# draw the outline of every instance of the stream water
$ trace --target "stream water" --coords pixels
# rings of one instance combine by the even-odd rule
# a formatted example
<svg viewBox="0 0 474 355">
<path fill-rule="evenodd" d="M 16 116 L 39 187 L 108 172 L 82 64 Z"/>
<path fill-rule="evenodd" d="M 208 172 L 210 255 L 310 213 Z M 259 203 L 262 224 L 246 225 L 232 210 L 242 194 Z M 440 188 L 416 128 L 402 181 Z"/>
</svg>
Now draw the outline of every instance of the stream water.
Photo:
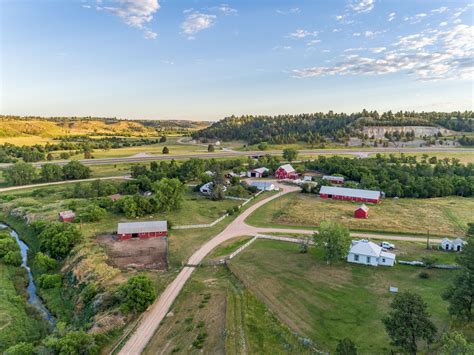
<svg viewBox="0 0 474 355">
<path fill-rule="evenodd" d="M 21 267 L 25 268 L 27 272 L 28 276 L 28 284 L 27 289 L 28 299 L 28 303 L 38 310 L 41 315 L 47 320 L 50 325 L 55 326 L 55 320 L 52 315 L 44 305 L 39 297 L 36 292 L 36 287 L 30 267 L 28 265 L 28 257 L 27 259 L 28 249 L 29 249 L 26 243 L 21 240 L 17 232 L 4 224 L 0 223 L 0 230 L 7 229 L 10 231 L 10 235 L 14 237 L 16 241 L 20 248 L 22 258 L 22 262 Z"/>
</svg>

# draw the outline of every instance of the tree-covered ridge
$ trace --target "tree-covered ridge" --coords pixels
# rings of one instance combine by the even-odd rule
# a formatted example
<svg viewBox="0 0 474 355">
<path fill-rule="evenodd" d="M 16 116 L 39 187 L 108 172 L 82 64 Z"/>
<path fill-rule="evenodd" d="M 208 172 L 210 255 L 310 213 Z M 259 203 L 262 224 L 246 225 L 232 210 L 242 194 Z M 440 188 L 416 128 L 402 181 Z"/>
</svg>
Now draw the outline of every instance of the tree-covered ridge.
<svg viewBox="0 0 474 355">
<path fill-rule="evenodd" d="M 194 133 L 193 138 L 232 140 L 245 140 L 251 144 L 266 142 L 278 144 L 285 143 L 293 143 L 299 141 L 313 143 L 324 137 L 339 141 L 343 141 L 350 136 L 356 135 L 356 131 L 366 126 L 440 126 L 452 130 L 470 132 L 474 131 L 474 115 L 473 111 L 455 112 L 426 112 L 402 111 L 396 112 L 388 111 L 380 114 L 376 111 L 368 111 L 364 109 L 362 112 L 348 114 L 336 112 L 289 115 L 268 116 L 264 115 L 257 116 L 249 115 L 237 117 L 231 116 L 215 123 L 209 127 Z"/>
</svg>

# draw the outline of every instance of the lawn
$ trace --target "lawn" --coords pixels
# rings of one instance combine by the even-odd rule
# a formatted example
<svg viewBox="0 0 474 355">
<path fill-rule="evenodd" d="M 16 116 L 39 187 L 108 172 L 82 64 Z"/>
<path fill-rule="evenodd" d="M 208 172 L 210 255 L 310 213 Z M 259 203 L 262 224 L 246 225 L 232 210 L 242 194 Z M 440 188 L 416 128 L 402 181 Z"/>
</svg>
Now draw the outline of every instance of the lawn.
<svg viewBox="0 0 474 355">
<path fill-rule="evenodd" d="M 409 290 L 420 294 L 427 303 L 429 311 L 439 331 L 437 339 L 450 327 L 451 321 L 447 311 L 447 304 L 440 296 L 442 292 L 455 276 L 456 271 L 428 269 L 429 279 L 420 279 L 419 274 L 422 269 L 416 267 L 399 265 L 392 267 L 373 267 L 349 264 L 344 262 L 336 265 L 326 265 L 321 251 L 311 248 L 308 254 L 299 254 L 297 245 L 265 240 L 258 240 L 229 263 L 230 268 L 245 285 L 275 313 L 279 319 L 299 335 L 311 338 L 315 343 L 317 348 L 323 351 L 334 351 L 339 339 L 349 337 L 355 342 L 360 353 L 390 353 L 389 339 L 385 332 L 381 319 L 387 313 L 389 304 L 394 296 L 388 290 L 389 286 L 396 286 L 401 291 Z M 467 337 L 474 336 L 472 329 L 464 330 Z"/>
<path fill-rule="evenodd" d="M 397 199 L 387 198 L 377 205 L 369 205 L 369 219 L 355 219 L 352 214 L 359 204 L 355 202 L 322 199 L 313 194 L 292 193 L 284 196 L 260 208 L 246 220 L 252 225 L 273 227 L 283 225 L 287 226 L 312 227 L 318 226 L 321 221 L 329 219 L 337 221 L 353 230 L 394 233 L 421 234 L 428 234 L 440 236 L 454 236 L 463 235 L 468 222 L 474 221 L 474 198 L 449 197 L 426 199 Z"/>
<path fill-rule="evenodd" d="M 206 267 L 197 269 L 183 289 L 167 316 L 145 350 L 144 354 L 154 354 L 158 353 L 197 354 L 201 353 L 210 354 L 239 354 L 243 353 L 256 354 L 274 354 L 286 352 L 299 353 L 304 353 L 308 350 L 300 345 L 296 336 L 283 326 L 271 312 L 224 267 Z"/>
</svg>

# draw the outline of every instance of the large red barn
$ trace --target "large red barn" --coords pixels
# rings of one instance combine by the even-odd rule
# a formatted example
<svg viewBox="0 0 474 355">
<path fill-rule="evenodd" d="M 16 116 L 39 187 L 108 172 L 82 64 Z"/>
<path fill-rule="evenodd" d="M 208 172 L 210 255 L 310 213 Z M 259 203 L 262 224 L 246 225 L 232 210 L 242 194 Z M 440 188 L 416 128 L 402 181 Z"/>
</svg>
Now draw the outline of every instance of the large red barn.
<svg viewBox="0 0 474 355">
<path fill-rule="evenodd" d="M 368 216 L 369 208 L 365 205 L 364 204 L 360 206 L 354 211 L 354 217 L 359 219 L 363 219 L 368 218 Z"/>
<path fill-rule="evenodd" d="M 357 189 L 329 186 L 322 186 L 319 193 L 321 198 L 329 198 L 339 200 L 344 200 L 361 202 L 370 203 L 376 203 L 380 202 L 381 195 L 380 191 Z"/>
<path fill-rule="evenodd" d="M 148 238 L 153 237 L 167 237 L 167 221 L 147 221 L 145 222 L 137 222 L 119 223 L 117 230 L 117 239 L 121 240 L 134 239 Z"/>
<path fill-rule="evenodd" d="M 297 179 L 299 175 L 298 174 L 293 167 L 289 164 L 287 164 L 280 166 L 275 172 L 275 177 L 278 179 Z"/>
</svg>

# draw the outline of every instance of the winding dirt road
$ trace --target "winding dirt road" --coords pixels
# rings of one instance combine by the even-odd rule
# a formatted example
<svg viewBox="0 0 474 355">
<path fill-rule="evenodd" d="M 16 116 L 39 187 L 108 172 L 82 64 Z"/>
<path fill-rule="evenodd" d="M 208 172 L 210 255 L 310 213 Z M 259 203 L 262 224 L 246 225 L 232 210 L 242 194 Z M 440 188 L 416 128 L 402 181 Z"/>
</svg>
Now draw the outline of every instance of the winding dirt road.
<svg viewBox="0 0 474 355">
<path fill-rule="evenodd" d="M 300 190 L 296 186 L 280 185 L 275 183 L 280 189 L 280 193 L 273 195 L 254 204 L 244 211 L 221 232 L 201 246 L 190 258 L 186 266 L 180 271 L 178 275 L 153 304 L 148 309 L 144 314 L 138 326 L 121 349 L 119 354 L 124 355 L 132 355 L 139 354 L 143 351 L 165 317 L 186 282 L 190 277 L 196 266 L 200 264 L 205 257 L 215 248 L 222 243 L 228 240 L 239 236 L 269 233 L 281 233 L 314 234 L 315 231 L 306 229 L 264 228 L 251 226 L 245 223 L 245 219 L 257 209 L 267 203 L 285 194 Z M 351 233 L 351 237 L 358 238 L 368 238 L 390 240 L 421 241 L 426 239 L 414 236 L 403 236 L 362 233 Z M 436 239 L 431 239 L 432 242 L 436 242 L 441 241 Z"/>
</svg>

